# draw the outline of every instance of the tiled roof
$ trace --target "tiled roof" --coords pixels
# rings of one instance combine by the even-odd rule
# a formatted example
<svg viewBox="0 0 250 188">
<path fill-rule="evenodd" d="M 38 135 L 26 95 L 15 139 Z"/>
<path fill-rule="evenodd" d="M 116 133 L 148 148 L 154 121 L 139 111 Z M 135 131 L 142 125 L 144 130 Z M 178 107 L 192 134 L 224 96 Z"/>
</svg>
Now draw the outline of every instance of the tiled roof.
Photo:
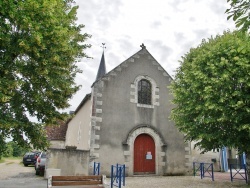
<svg viewBox="0 0 250 188">
<path fill-rule="evenodd" d="M 49 140 L 61 140 L 65 141 L 67 129 L 68 127 L 68 120 L 67 122 L 63 121 L 58 121 L 58 125 L 52 125 L 46 126 L 46 129 L 45 127 L 47 134 L 48 141 Z"/>
</svg>

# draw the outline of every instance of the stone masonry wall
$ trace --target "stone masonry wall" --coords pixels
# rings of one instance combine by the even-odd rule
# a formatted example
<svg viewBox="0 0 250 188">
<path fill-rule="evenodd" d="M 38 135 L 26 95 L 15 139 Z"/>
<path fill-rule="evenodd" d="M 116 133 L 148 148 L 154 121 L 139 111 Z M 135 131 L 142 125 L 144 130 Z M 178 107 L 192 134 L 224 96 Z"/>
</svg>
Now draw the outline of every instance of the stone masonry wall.
<svg viewBox="0 0 250 188">
<path fill-rule="evenodd" d="M 89 157 L 89 151 L 85 150 L 77 150 L 74 148 L 58 149 L 50 148 L 47 152 L 46 169 L 48 168 L 57 169 L 61 169 L 61 175 L 89 175 L 89 163 L 88 165 Z"/>
</svg>

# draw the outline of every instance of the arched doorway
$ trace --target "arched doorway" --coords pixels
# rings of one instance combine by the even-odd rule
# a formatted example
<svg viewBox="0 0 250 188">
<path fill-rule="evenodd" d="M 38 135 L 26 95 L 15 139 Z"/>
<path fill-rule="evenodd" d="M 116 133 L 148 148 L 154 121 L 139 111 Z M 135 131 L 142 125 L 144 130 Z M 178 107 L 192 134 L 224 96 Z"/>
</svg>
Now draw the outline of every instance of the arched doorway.
<svg viewBox="0 0 250 188">
<path fill-rule="evenodd" d="M 155 143 L 153 139 L 150 135 L 146 134 L 141 134 L 137 136 L 134 143 L 134 174 L 155 174 Z"/>
</svg>

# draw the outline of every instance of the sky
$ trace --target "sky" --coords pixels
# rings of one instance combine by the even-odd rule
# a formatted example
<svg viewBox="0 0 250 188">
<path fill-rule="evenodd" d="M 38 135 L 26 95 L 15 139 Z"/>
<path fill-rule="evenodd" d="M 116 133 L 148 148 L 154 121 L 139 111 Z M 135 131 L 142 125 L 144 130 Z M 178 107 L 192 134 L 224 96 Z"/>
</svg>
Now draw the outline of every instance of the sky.
<svg viewBox="0 0 250 188">
<path fill-rule="evenodd" d="M 84 72 L 78 74 L 75 81 L 78 85 L 82 85 L 81 89 L 71 98 L 69 111 L 74 111 L 86 95 L 91 92 L 91 86 L 95 80 L 103 51 L 102 42 L 107 46 L 104 52 L 107 72 L 114 68 L 141 49 L 140 46 L 143 43 L 151 54 L 173 78 L 176 70 L 180 66 L 179 62 L 184 55 L 189 52 L 190 48 L 195 48 L 201 43 L 202 39 L 206 39 L 219 34 L 228 29 L 235 30 L 234 22 L 227 19 L 226 9 L 230 7 L 226 0 L 89 0 L 74 0 L 79 7 L 77 15 L 78 19 L 76 23 L 86 25 L 82 32 L 93 36 L 85 42 L 92 46 L 84 52 L 92 59 L 82 59 L 78 64 L 79 68 Z"/>
</svg>

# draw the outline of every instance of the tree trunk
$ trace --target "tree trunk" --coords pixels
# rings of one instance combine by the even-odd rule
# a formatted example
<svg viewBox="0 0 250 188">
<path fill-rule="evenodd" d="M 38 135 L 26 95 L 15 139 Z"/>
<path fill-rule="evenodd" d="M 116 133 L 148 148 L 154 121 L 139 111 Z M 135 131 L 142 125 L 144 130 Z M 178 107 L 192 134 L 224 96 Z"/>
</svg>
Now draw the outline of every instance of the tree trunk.
<svg viewBox="0 0 250 188">
<path fill-rule="evenodd" d="M 246 155 L 246 163 L 247 173 L 248 179 L 247 180 L 247 184 L 250 185 L 250 152 L 247 152 Z"/>
</svg>

